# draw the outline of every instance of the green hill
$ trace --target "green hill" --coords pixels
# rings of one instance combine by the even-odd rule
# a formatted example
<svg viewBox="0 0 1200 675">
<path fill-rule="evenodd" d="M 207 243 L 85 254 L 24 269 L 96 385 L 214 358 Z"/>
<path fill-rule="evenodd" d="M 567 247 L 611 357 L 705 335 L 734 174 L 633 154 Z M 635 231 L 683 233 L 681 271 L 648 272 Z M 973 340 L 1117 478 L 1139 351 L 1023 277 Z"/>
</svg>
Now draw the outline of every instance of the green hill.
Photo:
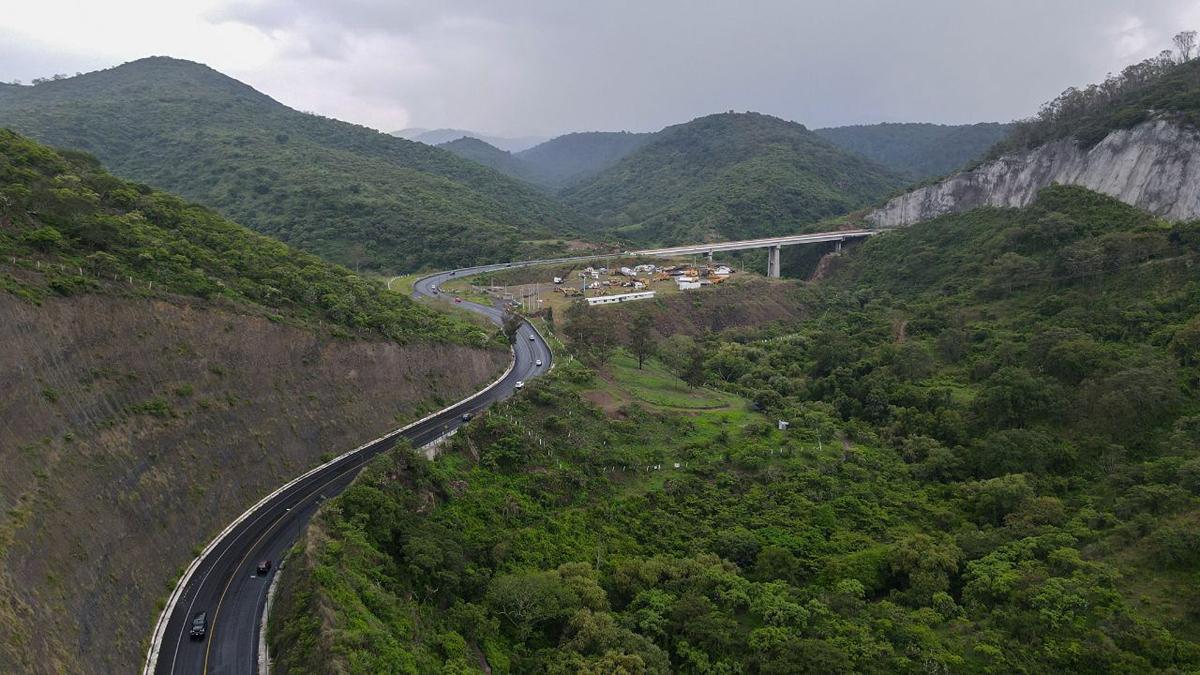
<svg viewBox="0 0 1200 675">
<path fill-rule="evenodd" d="M 453 321 L 398 294 L 381 293 L 379 287 L 346 270 L 223 219 L 212 211 L 139 184 L 126 182 L 107 174 L 93 158 L 77 151 L 57 152 L 0 128 L 0 205 L 3 209 L 0 232 L 0 254 L 24 260 L 45 259 L 44 282 L 32 285 L 6 274 L 4 289 L 33 300 L 47 293 L 69 294 L 99 290 L 112 280 L 205 299 L 258 305 L 300 321 L 322 321 L 400 341 L 440 339 L 480 343 L 480 330 Z"/>
<path fill-rule="evenodd" d="M 484 141 L 471 137 L 463 137 L 452 141 L 442 143 L 437 146 L 465 159 L 476 162 L 511 177 L 530 183 L 544 185 L 550 183 L 537 167 L 519 158 Z"/>
<path fill-rule="evenodd" d="M 877 201 L 906 182 L 898 175 L 872 162 L 842 150 L 799 124 L 756 113 L 723 113 L 700 118 L 659 131 L 649 142 L 590 180 L 562 192 L 567 203 L 600 221 L 603 228 L 645 242 L 668 243 L 763 236 L 794 231 L 797 226 L 842 214 Z"/>
<path fill-rule="evenodd" d="M 984 123 L 969 125 L 942 125 L 926 123 L 885 123 L 870 125 L 857 125 L 813 130 L 816 134 L 842 148 L 873 160 L 915 181 L 919 181 L 948 174 L 983 156 L 987 150 L 1006 136 L 1013 125 L 994 123 Z"/>
<path fill-rule="evenodd" d="M 445 151 L 339 121 L 295 111 L 241 83 L 199 64 L 159 56 L 80 76 L 23 87 L 0 88 L 0 124 L 55 146 L 80 149 L 98 156 L 113 172 L 196 200 L 252 228 L 332 260 L 362 268 L 395 271 L 466 264 L 537 254 L 519 241 L 553 237 L 570 230 L 577 220 L 572 213 L 527 185 Z"/>
<path fill-rule="evenodd" d="M 617 163 L 621 159 L 649 141 L 655 134 L 622 132 L 580 132 L 560 136 L 518 153 L 517 158 L 536 167 L 542 175 L 546 187 L 562 188 L 582 181 Z"/>
</svg>

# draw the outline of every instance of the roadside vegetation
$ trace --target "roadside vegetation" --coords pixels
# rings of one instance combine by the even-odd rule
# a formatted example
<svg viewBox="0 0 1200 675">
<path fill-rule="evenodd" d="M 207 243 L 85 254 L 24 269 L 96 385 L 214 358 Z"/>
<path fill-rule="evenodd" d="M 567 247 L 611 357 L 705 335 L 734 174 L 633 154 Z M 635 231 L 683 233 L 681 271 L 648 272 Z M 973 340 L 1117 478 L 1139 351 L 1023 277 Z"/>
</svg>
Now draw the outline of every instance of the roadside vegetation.
<svg viewBox="0 0 1200 675">
<path fill-rule="evenodd" d="M 716 333 L 672 334 L 668 326 L 631 326 L 596 339 L 618 314 L 601 308 L 558 318 L 575 358 L 472 423 L 431 463 L 403 448 L 387 455 L 319 516 L 301 547 L 271 634 L 282 672 L 378 671 L 421 672 L 975 672 L 1186 671 L 1200 667 L 1200 550 L 1195 533 L 1200 497 L 1200 283 L 1193 270 L 1200 252 L 1200 225 L 1171 225 L 1086 189 L 1054 187 L 1024 210 L 983 209 L 876 237 L 847 255 L 823 282 L 798 289 L 811 310 L 798 319 Z M 668 391 L 703 391 L 702 386 L 725 390 L 729 409 L 680 409 L 645 401 Z M 640 370 L 633 354 L 646 329 L 657 354 Z M 597 391 L 622 390 L 628 404 L 595 405 Z"/>
</svg>

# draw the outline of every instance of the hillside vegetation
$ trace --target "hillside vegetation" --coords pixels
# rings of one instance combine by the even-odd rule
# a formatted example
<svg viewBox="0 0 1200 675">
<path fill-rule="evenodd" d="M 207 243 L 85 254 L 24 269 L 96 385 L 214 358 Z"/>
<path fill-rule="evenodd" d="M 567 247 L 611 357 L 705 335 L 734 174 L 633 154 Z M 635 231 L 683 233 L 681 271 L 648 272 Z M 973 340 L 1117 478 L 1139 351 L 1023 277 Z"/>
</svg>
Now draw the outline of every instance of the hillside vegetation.
<svg viewBox="0 0 1200 675">
<path fill-rule="evenodd" d="M 1006 153 L 1030 149 L 1055 140 L 1071 138 L 1085 147 L 1093 146 L 1114 130 L 1129 128 L 1153 118 L 1165 118 L 1193 128 L 1200 127 L 1200 58 L 1192 58 L 1182 62 L 1168 50 L 1158 56 L 1129 66 L 1116 75 L 1110 75 L 1104 82 L 1080 88 L 1070 87 L 1054 100 L 1044 105 L 1037 115 L 1016 124 L 1010 136 L 991 150 L 989 157 L 994 158 Z"/>
<path fill-rule="evenodd" d="M 458 139 L 440 144 L 437 146 L 465 159 L 479 163 L 511 177 L 538 185 L 549 185 L 552 181 L 536 166 L 519 158 L 508 152 L 473 137 L 463 137 Z"/>
<path fill-rule="evenodd" d="M 563 191 L 567 203 L 599 220 L 604 229 L 644 242 L 664 244 L 773 235 L 795 231 L 798 226 L 842 214 L 880 199 L 905 181 L 877 164 L 842 150 L 798 124 L 755 113 L 724 113 L 701 118 L 660 131 L 646 144 L 590 180 Z"/>
<path fill-rule="evenodd" d="M 0 87 L 0 124 L 55 146 L 84 150 L 97 156 L 116 174 L 194 199 L 247 226 L 334 261 L 356 268 L 398 272 L 541 255 L 557 249 L 520 244 L 524 240 L 555 238 L 579 224 L 577 216 L 528 185 L 447 152 L 354 125 L 292 110 L 247 86 L 200 64 L 155 56 L 114 68 L 33 86 Z"/>
<path fill-rule="evenodd" d="M 562 135 L 516 154 L 519 159 L 537 169 L 543 184 L 550 188 L 561 189 L 582 181 L 611 166 L 652 139 L 655 134 L 649 133 L 622 132 L 581 132 Z"/>
<path fill-rule="evenodd" d="M 842 148 L 868 158 L 914 181 L 919 181 L 946 175 L 984 156 L 987 151 L 1009 133 L 1012 125 L 995 123 L 982 123 L 970 125 L 944 125 L 925 123 L 885 123 L 870 125 L 857 125 L 813 130 L 816 134 Z"/>
<path fill-rule="evenodd" d="M 799 288 L 810 310 L 790 322 L 734 332 L 672 335 L 669 323 L 655 324 L 659 361 L 696 387 L 717 387 L 752 402 L 765 416 L 741 409 L 677 411 L 643 402 L 599 410 L 590 391 L 620 385 L 638 370 L 613 344 L 622 341 L 608 308 L 574 310 L 559 331 L 595 370 L 570 362 L 470 425 L 432 464 L 401 448 L 383 459 L 319 516 L 290 567 L 271 639 L 282 673 L 400 670 L 511 673 L 638 672 L 1187 672 L 1200 667 L 1200 538 L 1200 318 L 1199 225 L 1173 225 L 1083 189 L 1055 187 L 1025 210 L 982 209 L 887 233 L 849 251 L 824 282 Z M 661 368 L 654 364 L 639 386 L 663 389 Z M 638 349 L 633 326 L 625 345 Z"/>
<path fill-rule="evenodd" d="M 178 573 L 211 536 L 265 493 L 327 458 L 477 389 L 508 362 L 508 352 L 492 332 L 454 320 L 330 264 L 224 220 L 208 209 L 109 175 L 90 156 L 51 149 L 0 129 L 0 343 L 5 344 L 0 370 L 0 549 L 0 672 L 130 673 L 140 666 L 153 622 Z"/>
</svg>

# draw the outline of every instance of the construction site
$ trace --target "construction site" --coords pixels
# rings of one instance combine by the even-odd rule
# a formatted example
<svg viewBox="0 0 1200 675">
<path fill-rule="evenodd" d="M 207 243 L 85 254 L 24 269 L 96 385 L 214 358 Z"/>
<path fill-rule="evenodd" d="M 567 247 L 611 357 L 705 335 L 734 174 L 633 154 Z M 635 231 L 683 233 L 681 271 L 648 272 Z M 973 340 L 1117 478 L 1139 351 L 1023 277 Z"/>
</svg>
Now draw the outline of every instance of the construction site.
<svg viewBox="0 0 1200 675">
<path fill-rule="evenodd" d="M 571 302 L 582 299 L 593 305 L 644 300 L 681 293 L 702 292 L 704 288 L 725 283 L 736 283 L 742 279 L 759 275 L 739 273 L 729 264 L 710 262 L 699 264 L 690 261 L 642 262 L 609 261 L 607 265 L 596 262 L 588 265 L 569 267 L 537 267 L 514 269 L 462 279 L 444 285 L 443 292 L 503 301 L 527 313 L 535 313 L 548 307 L 558 312 Z"/>
</svg>

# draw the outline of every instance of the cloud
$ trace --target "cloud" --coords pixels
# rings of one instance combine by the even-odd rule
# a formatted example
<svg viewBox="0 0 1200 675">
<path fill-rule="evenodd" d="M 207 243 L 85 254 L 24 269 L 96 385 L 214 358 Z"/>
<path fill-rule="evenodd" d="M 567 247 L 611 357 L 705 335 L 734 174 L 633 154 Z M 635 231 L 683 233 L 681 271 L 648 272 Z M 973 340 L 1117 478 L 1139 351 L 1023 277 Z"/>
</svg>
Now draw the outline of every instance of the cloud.
<svg viewBox="0 0 1200 675">
<path fill-rule="evenodd" d="M 1200 7 L 1188 0 L 1145 0 L 1135 4 L 1118 0 L 1011 0 L 1003 4 L 953 1 L 835 0 L 824 2 L 789 0 L 618 0 L 578 2 L 567 0 L 351 0 L 335 3 L 318 0 L 180 0 L 170 3 L 114 0 L 92 14 L 110 33 L 63 21 L 49 0 L 11 22 L 22 45 L 38 44 L 47 65 L 65 44 L 77 45 L 79 53 L 126 60 L 156 52 L 204 61 L 293 106 L 387 130 L 407 126 L 452 126 L 506 134 L 549 134 L 582 129 L 648 130 L 720 110 L 759 110 L 816 126 L 883 121 L 965 122 L 1026 116 L 1067 86 L 1084 84 L 1167 47 L 1174 31 L 1200 24 Z"/>
</svg>

